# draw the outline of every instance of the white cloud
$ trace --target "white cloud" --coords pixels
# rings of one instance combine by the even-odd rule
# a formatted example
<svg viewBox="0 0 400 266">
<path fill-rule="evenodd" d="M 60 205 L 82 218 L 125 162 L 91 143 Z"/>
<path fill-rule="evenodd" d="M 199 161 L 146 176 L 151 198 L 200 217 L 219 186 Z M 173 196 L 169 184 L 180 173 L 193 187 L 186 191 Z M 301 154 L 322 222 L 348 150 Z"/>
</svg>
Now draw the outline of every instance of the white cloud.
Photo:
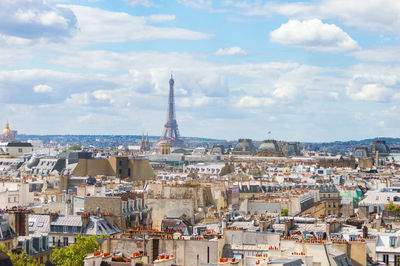
<svg viewBox="0 0 400 266">
<path fill-rule="evenodd" d="M 243 49 L 237 46 L 233 46 L 235 47 L 226 48 L 222 48 L 218 49 L 215 53 L 217 55 L 247 55 L 247 52 Z"/>
<path fill-rule="evenodd" d="M 158 14 L 156 15 L 152 15 L 145 17 L 146 21 L 154 23 L 170 22 L 175 20 L 176 18 L 176 16 L 174 15 L 162 14 Z"/>
<path fill-rule="evenodd" d="M 355 82 L 350 82 L 349 86 L 347 88 L 349 92 L 350 97 L 357 100 L 370 101 L 387 101 L 391 95 L 391 89 L 384 86 L 380 84 L 368 84 L 362 85 L 357 87 L 357 85 L 353 83 Z"/>
<path fill-rule="evenodd" d="M 75 93 L 70 95 L 65 101 L 67 104 L 72 105 L 80 106 L 84 105 L 88 105 L 90 102 L 90 96 L 88 92 L 83 92 L 85 93 Z"/>
<path fill-rule="evenodd" d="M 295 99 L 298 95 L 299 93 L 298 89 L 292 83 L 288 82 L 278 82 L 275 86 L 276 88 L 272 93 L 273 96 L 282 100 L 291 100 Z"/>
<path fill-rule="evenodd" d="M 43 0 L 2 0 L 0 3 L 0 34 L 26 39 L 38 39 L 45 38 L 51 40 L 58 40 L 61 38 L 69 37 L 75 33 L 77 21 L 73 12 L 67 8 L 52 5 Z"/>
<path fill-rule="evenodd" d="M 38 85 L 37 85 L 33 87 L 33 91 L 36 93 L 48 93 L 53 92 L 53 88 L 45 84 L 40 84 Z"/>
<path fill-rule="evenodd" d="M 242 96 L 237 103 L 240 107 L 248 107 L 252 108 L 257 107 L 263 107 L 272 105 L 276 102 L 274 100 L 268 97 L 262 97 L 246 96 Z"/>
<path fill-rule="evenodd" d="M 177 2 L 189 7 L 200 8 L 200 9 L 204 8 L 208 8 L 211 7 L 212 3 L 212 1 L 210 0 L 177 0 Z"/>
<path fill-rule="evenodd" d="M 290 18 L 303 19 L 308 19 L 317 18 L 322 20 L 329 19 L 337 19 L 343 25 L 355 27 L 368 31 L 379 32 L 386 32 L 399 34 L 400 22 L 400 18 L 398 15 L 400 12 L 400 2 L 397 0 L 385 0 L 385 2 L 373 0 L 318 0 L 306 2 L 307 1 L 292 1 L 284 3 L 269 1 L 256 1 L 252 2 L 248 1 L 237 1 L 227 0 L 223 3 L 229 7 L 237 9 L 238 12 L 250 16 L 267 16 L 275 14 L 283 15 Z"/>
<path fill-rule="evenodd" d="M 156 6 L 156 5 L 153 0 L 127 0 L 129 4 L 134 6 L 139 5 L 146 7 L 149 7 Z"/>
<path fill-rule="evenodd" d="M 289 20 L 289 21 L 270 33 L 270 41 L 288 45 L 292 45 L 301 47 L 312 50 L 335 52 L 340 51 L 348 51 L 357 49 L 358 47 L 357 43 L 346 33 L 340 28 L 333 24 L 326 24 L 318 19 L 313 19 L 304 21 L 294 20 Z"/>
<path fill-rule="evenodd" d="M 360 50 L 354 52 L 353 55 L 358 59 L 366 61 L 385 62 L 400 62 L 400 47 L 392 46 L 385 46 L 381 47 L 378 47 L 364 48 Z"/>
<path fill-rule="evenodd" d="M 363 101 L 380 102 L 389 102 L 400 98 L 400 94 L 399 88 L 400 86 L 400 76 L 398 71 L 398 67 L 383 67 L 368 65 L 361 65 L 356 67 L 355 73 L 352 78 L 348 83 L 346 87 L 346 93 L 351 99 Z"/>
<path fill-rule="evenodd" d="M 191 97 L 185 97 L 179 98 L 177 99 L 177 103 L 179 106 L 186 107 L 201 107 L 206 105 L 212 102 L 212 98 L 202 95 L 195 95 Z"/>
<path fill-rule="evenodd" d="M 101 9 L 83 6 L 69 5 L 64 5 L 73 11 L 76 16 L 79 23 L 79 31 L 75 36 L 73 41 L 84 44 L 103 42 L 108 43 L 138 41 L 164 39 L 189 40 L 200 40 L 210 38 L 209 34 L 194 31 L 180 28 L 170 27 L 156 27 L 148 24 L 149 21 L 156 22 L 170 21 L 174 18 L 173 16 L 163 15 L 144 17 L 133 16 L 124 12 L 114 12 Z"/>
</svg>

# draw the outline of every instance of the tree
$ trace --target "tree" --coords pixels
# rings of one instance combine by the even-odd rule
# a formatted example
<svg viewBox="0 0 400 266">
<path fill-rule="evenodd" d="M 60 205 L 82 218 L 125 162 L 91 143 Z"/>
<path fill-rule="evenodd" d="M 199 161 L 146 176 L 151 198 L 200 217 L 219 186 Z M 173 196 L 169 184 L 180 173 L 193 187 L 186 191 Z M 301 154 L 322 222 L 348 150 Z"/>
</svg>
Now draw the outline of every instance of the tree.
<svg viewBox="0 0 400 266">
<path fill-rule="evenodd" d="M 98 236 L 93 236 L 85 237 L 81 235 L 78 235 L 75 244 L 62 248 L 53 250 L 52 262 L 57 265 L 84 265 L 84 258 L 90 253 L 94 253 L 95 249 L 99 249 Z M 105 235 L 101 235 L 100 237 L 105 238 Z"/>
<path fill-rule="evenodd" d="M 77 145 L 71 145 L 68 149 L 68 151 L 79 150 L 81 150 L 81 146 L 76 144 Z"/>
<path fill-rule="evenodd" d="M 288 216 L 288 209 L 282 209 L 281 211 L 281 215 L 284 216 Z"/>
<path fill-rule="evenodd" d="M 5 248 L 5 246 L 0 245 L 0 250 L 1 250 L 9 256 L 13 265 L 16 266 L 34 266 L 38 265 L 33 258 L 28 256 L 24 250 L 22 253 L 16 254 L 18 253 L 13 253 Z"/>
</svg>

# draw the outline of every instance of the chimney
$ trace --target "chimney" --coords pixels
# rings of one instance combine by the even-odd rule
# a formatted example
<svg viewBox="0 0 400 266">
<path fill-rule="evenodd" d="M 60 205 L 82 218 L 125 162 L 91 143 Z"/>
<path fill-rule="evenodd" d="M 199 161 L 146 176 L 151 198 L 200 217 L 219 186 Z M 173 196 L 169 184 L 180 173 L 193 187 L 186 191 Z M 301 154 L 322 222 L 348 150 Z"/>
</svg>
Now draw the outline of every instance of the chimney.
<svg viewBox="0 0 400 266">
<path fill-rule="evenodd" d="M 82 223 L 82 227 L 83 229 L 87 227 L 89 222 L 89 214 L 87 213 L 82 213 L 81 216 Z"/>
<path fill-rule="evenodd" d="M 367 226 L 363 226 L 362 230 L 363 236 L 363 238 L 367 238 L 368 236 L 368 227 Z"/>
<path fill-rule="evenodd" d="M 294 220 L 295 219 L 290 219 L 289 217 L 289 219 L 285 221 L 284 235 L 287 236 L 291 235 L 290 234 L 290 231 L 293 227 L 295 223 Z"/>
<path fill-rule="evenodd" d="M 8 214 L 10 226 L 13 227 L 14 231 L 20 236 L 25 236 L 29 235 L 29 231 L 28 216 L 29 212 L 23 209 L 21 210 L 10 211 Z"/>
<path fill-rule="evenodd" d="M 55 213 L 49 213 L 50 217 L 50 222 L 52 222 L 56 220 L 58 216 L 58 213 L 54 212 Z"/>
</svg>

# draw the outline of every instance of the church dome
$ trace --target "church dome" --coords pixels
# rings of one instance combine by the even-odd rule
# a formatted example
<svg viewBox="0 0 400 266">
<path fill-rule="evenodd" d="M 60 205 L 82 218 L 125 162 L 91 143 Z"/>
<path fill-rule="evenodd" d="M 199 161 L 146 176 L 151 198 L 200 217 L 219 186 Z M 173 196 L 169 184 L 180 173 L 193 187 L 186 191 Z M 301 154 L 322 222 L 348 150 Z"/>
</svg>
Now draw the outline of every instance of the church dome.
<svg viewBox="0 0 400 266">
<path fill-rule="evenodd" d="M 9 123 L 7 121 L 6 126 L 6 127 L 2 132 L 2 136 L 11 136 L 13 134 L 9 127 Z"/>
<path fill-rule="evenodd" d="M 14 133 L 10 130 L 9 125 L 9 124 L 7 121 L 5 129 L 3 130 L 1 135 L 0 138 L 0 142 L 10 142 L 14 141 Z"/>
</svg>

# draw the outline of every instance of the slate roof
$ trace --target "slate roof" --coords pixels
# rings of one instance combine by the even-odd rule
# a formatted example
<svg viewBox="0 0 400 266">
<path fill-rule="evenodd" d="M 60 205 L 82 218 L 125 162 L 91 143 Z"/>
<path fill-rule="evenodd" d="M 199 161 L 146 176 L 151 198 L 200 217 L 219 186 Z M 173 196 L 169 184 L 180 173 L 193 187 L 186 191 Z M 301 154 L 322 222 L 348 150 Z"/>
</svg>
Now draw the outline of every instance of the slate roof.
<svg viewBox="0 0 400 266">
<path fill-rule="evenodd" d="M 7 145 L 7 147 L 33 147 L 31 143 L 15 142 L 9 142 Z"/>
<path fill-rule="evenodd" d="M 335 186 L 331 185 L 322 185 L 319 187 L 320 193 L 339 193 L 339 192 Z"/>
<path fill-rule="evenodd" d="M 112 226 L 104 219 L 102 217 L 96 216 L 90 216 L 90 220 L 87 227 L 83 230 L 83 234 L 90 235 L 102 235 L 100 234 L 110 235 L 118 233 L 122 232 L 121 231 L 116 225 Z"/>
<path fill-rule="evenodd" d="M 49 233 L 50 231 L 50 216 L 48 215 L 43 215 L 29 214 L 28 220 L 29 232 L 30 235 L 38 235 L 42 233 Z"/>
<path fill-rule="evenodd" d="M 78 226 L 78 227 L 82 226 L 82 223 L 81 216 L 73 215 L 68 215 L 64 216 L 58 216 L 57 219 L 50 223 L 51 225 L 64 226 Z"/>
</svg>

